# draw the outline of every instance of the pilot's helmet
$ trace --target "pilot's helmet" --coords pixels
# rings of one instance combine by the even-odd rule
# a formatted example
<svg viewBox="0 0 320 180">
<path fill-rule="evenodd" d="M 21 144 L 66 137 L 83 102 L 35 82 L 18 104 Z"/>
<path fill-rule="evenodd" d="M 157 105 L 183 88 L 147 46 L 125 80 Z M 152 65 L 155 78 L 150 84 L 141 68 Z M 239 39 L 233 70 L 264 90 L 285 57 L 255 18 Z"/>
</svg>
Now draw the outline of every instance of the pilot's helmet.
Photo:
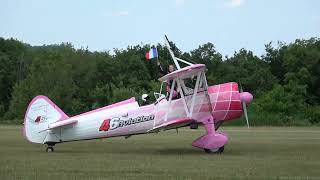
<svg viewBox="0 0 320 180">
<path fill-rule="evenodd" d="M 143 94 L 141 98 L 145 103 L 149 98 L 149 95 L 147 94 Z"/>
</svg>

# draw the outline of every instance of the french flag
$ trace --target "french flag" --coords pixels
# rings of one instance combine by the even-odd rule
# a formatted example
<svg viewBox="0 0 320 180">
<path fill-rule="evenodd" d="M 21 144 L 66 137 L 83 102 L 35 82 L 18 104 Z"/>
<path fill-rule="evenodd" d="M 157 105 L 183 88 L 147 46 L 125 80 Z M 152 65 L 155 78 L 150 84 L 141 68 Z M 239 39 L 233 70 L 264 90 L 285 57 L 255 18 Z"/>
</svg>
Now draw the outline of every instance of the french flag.
<svg viewBox="0 0 320 180">
<path fill-rule="evenodd" d="M 151 48 L 149 52 L 146 53 L 146 59 L 149 60 L 154 58 L 158 58 L 158 53 L 156 48 Z"/>
</svg>

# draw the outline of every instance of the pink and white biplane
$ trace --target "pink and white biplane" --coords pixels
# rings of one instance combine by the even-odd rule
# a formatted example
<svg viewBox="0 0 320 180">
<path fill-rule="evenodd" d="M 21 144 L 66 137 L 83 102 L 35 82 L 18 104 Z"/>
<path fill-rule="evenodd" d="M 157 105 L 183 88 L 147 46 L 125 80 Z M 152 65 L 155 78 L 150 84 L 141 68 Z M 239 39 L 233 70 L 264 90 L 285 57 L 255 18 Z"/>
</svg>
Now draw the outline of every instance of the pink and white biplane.
<svg viewBox="0 0 320 180">
<path fill-rule="evenodd" d="M 138 102 L 133 98 L 126 100 L 75 116 L 69 117 L 56 105 L 51 100 L 45 96 L 36 96 L 30 103 L 25 114 L 23 132 L 27 140 L 33 143 L 46 144 L 48 153 L 54 151 L 53 147 L 55 144 L 73 141 L 123 136 L 127 138 L 133 135 L 146 134 L 189 126 L 192 129 L 196 129 L 199 125 L 203 125 L 205 129 L 205 134 L 192 142 L 192 145 L 201 149 L 208 153 L 213 152 L 223 152 L 224 148 L 228 141 L 227 135 L 217 131 L 219 127 L 223 122 L 239 118 L 244 114 L 249 128 L 246 105 L 252 101 L 253 97 L 250 93 L 239 91 L 238 84 L 234 82 L 210 86 L 207 85 L 205 73 L 206 69 L 205 65 L 201 64 L 193 64 L 179 58 L 175 57 L 170 47 L 168 39 L 165 38 L 166 46 L 176 66 L 177 70 L 160 78 L 159 81 L 162 82 L 160 92 L 154 93 L 156 101 L 150 105 L 139 106 Z M 170 91 L 166 95 L 162 93 L 163 84 L 172 81 Z M 181 68 L 179 62 L 187 64 L 185 68 Z M 177 93 L 179 98 L 172 96 Z"/>
</svg>

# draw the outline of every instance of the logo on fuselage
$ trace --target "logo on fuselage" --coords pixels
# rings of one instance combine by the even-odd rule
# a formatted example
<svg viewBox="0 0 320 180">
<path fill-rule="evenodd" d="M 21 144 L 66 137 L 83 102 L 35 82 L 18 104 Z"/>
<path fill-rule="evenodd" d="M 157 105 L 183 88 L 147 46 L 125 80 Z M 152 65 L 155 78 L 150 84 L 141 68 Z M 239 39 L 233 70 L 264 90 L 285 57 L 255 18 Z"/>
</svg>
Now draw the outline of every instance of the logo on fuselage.
<svg viewBox="0 0 320 180">
<path fill-rule="evenodd" d="M 152 114 L 148 116 L 139 116 L 135 118 L 130 118 L 126 120 L 124 120 L 118 117 L 114 117 L 111 119 L 107 119 L 103 121 L 99 129 L 99 131 L 105 131 L 112 130 L 123 127 L 131 125 L 148 121 L 153 120 L 154 120 L 155 116 L 156 115 Z"/>
</svg>

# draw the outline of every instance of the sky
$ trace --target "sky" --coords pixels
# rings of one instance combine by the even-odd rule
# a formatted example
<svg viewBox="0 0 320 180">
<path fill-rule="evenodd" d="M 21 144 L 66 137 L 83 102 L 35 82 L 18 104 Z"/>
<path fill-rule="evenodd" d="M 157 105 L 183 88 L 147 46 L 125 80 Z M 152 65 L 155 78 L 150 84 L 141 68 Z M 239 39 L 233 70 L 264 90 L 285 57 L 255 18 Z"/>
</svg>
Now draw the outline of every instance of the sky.
<svg viewBox="0 0 320 180">
<path fill-rule="evenodd" d="M 240 49 L 244 48 L 252 51 L 259 56 L 265 53 L 265 44 L 272 42 L 275 46 L 278 41 L 289 43 L 297 39 L 308 39 L 312 37 L 320 37 L 320 0 L 314 0 L 160 0 L 116 0 L 6 0 L 0 0 L 0 37 L 8 38 L 12 37 L 32 45 L 57 44 L 64 42 L 70 42 L 77 48 L 87 48 L 96 51 L 107 51 L 116 48 L 125 48 L 129 45 L 163 43 L 164 33 L 168 36 L 171 41 L 175 42 L 178 48 L 185 52 L 195 49 L 200 45 L 211 41 L 221 54 L 230 56 Z"/>
</svg>

